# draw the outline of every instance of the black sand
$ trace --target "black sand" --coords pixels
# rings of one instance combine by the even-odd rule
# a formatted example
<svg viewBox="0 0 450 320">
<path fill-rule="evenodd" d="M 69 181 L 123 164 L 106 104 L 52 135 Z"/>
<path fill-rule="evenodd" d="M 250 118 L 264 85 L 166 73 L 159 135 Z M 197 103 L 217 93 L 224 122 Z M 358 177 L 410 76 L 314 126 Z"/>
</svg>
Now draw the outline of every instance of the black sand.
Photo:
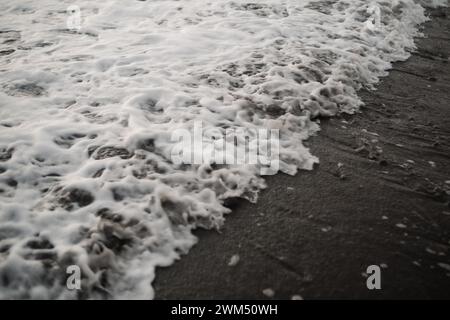
<svg viewBox="0 0 450 320">
<path fill-rule="evenodd" d="M 279 175 L 267 179 L 268 189 L 261 193 L 258 203 L 254 205 L 241 201 L 234 203 L 233 210 L 220 234 L 213 231 L 197 231 L 200 243 L 172 267 L 157 270 L 155 285 L 157 299 L 253 299 L 268 298 L 261 292 L 267 288 L 274 289 L 274 299 L 289 299 L 294 295 L 301 295 L 304 299 L 327 298 L 384 298 L 389 299 L 412 298 L 450 298 L 450 271 L 444 268 L 450 264 L 450 102 L 450 9 L 430 10 L 433 20 L 425 25 L 426 38 L 417 40 L 419 48 L 408 61 L 395 64 L 389 76 L 381 81 L 376 92 L 360 92 L 366 105 L 360 114 L 322 120 L 322 131 L 309 141 L 312 152 L 320 158 L 321 163 L 311 172 L 300 171 L 295 177 Z M 382 265 L 382 290 L 369 291 L 363 274 L 368 266 L 373 264 Z M 240 256 L 240 262 L 234 267 L 227 266 L 230 258 L 236 254 Z"/>
</svg>

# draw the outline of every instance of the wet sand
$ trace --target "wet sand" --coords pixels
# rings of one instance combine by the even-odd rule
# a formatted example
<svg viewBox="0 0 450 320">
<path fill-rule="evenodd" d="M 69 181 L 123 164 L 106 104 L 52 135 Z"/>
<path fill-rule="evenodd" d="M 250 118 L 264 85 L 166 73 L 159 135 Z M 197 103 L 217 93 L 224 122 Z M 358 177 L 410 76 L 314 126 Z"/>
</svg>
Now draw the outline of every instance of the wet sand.
<svg viewBox="0 0 450 320">
<path fill-rule="evenodd" d="M 293 177 L 280 174 L 267 179 L 268 188 L 262 192 L 256 205 L 239 200 L 229 202 L 233 212 L 220 232 L 198 230 L 199 243 L 185 256 L 171 267 L 158 269 L 155 283 L 156 299 L 264 299 L 263 289 L 271 288 L 274 292 L 273 299 L 289 299 L 296 294 L 308 299 L 336 298 L 355 299 L 450 298 L 450 51 L 450 9 L 429 10 L 433 20 L 424 25 L 425 38 L 417 40 L 418 49 L 408 61 L 395 64 L 388 77 L 382 79 L 377 91 L 363 91 L 361 95 L 366 104 L 357 115 L 344 115 L 329 120 L 321 119 L 322 131 L 308 142 L 314 155 L 320 158 L 321 163 L 312 172 L 302 171 Z M 365 269 L 373 264 L 382 266 L 381 290 L 367 290 Z M 239 255 L 239 262 L 234 266 L 227 265 L 233 255 Z"/>
</svg>

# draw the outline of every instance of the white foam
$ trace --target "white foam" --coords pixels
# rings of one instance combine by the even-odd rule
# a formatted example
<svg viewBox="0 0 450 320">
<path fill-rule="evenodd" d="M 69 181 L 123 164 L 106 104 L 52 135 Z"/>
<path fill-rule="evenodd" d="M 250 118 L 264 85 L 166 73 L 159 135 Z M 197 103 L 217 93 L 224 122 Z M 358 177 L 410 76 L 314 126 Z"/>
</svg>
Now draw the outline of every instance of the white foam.
<svg viewBox="0 0 450 320">
<path fill-rule="evenodd" d="M 192 128 L 194 121 L 203 121 L 204 128 L 275 128 L 281 130 L 281 169 L 293 175 L 299 169 L 310 169 L 318 160 L 300 143 L 320 128 L 310 119 L 319 115 L 332 116 L 339 112 L 354 112 L 362 103 L 356 92 L 363 87 L 372 88 L 390 67 L 392 61 L 406 59 L 414 47 L 413 37 L 419 35 L 417 26 L 426 20 L 422 5 L 439 5 L 446 1 L 286 0 L 262 0 L 255 3 L 239 0 L 89 1 L 20 0 L 0 3 L 0 40 L 5 49 L 16 51 L 1 56 L 0 107 L 0 298 L 76 298 L 78 293 L 65 289 L 65 266 L 79 264 L 83 274 L 83 290 L 77 297 L 103 298 L 154 298 L 152 283 L 156 266 L 169 266 L 196 243 L 191 231 L 197 227 L 220 227 L 228 210 L 221 204 L 228 197 L 242 197 L 256 202 L 258 190 L 265 186 L 256 166 L 226 166 L 211 169 L 209 165 L 189 167 L 174 166 L 169 159 L 171 147 L 170 134 L 177 128 Z M 66 8 L 74 4 L 81 8 L 82 24 L 80 31 L 66 30 Z M 370 5 L 380 6 L 381 24 L 375 31 L 367 26 Z"/>
</svg>

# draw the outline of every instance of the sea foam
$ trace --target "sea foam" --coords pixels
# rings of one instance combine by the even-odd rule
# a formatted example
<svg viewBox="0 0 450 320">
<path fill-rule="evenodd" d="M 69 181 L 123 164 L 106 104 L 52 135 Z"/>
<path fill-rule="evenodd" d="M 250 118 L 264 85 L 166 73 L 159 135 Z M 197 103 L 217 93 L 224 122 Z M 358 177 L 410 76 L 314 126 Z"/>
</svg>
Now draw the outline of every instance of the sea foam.
<svg viewBox="0 0 450 320">
<path fill-rule="evenodd" d="M 252 2 L 240 0 L 170 0 L 42 1 L 1 1 L 0 14 L 0 166 L 0 298 L 137 298 L 150 299 L 154 297 L 152 286 L 156 266 L 169 266 L 197 242 L 191 231 L 196 228 L 220 228 L 229 209 L 224 206 L 225 199 L 236 197 L 256 201 L 259 190 L 265 187 L 257 165 L 174 165 L 169 155 L 174 145 L 170 135 L 177 129 L 192 130 L 195 122 L 200 120 L 206 129 L 226 130 L 230 128 L 277 129 L 280 133 L 280 171 L 293 175 L 300 169 L 310 170 L 318 161 L 301 142 L 320 130 L 316 118 L 356 112 L 362 103 L 356 92 L 362 88 L 372 89 L 391 66 L 391 62 L 406 59 L 414 48 L 414 37 L 421 35 L 417 27 L 426 20 L 425 5 L 443 5 L 447 1 L 385 0 L 261 0 Z M 82 274 L 81 291 L 66 289 L 66 268 L 71 265 L 80 266 Z M 66 8 L 77 5 L 81 12 L 80 28 L 68 29 Z"/>
</svg>

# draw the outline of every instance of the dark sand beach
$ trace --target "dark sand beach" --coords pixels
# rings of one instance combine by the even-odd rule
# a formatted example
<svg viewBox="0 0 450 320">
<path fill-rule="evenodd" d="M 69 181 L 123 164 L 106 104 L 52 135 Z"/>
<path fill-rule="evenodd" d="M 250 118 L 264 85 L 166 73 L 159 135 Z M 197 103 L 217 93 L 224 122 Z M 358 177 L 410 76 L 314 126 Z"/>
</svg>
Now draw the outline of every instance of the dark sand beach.
<svg viewBox="0 0 450 320">
<path fill-rule="evenodd" d="M 234 212 L 227 216 L 225 227 L 219 232 L 198 230 L 199 243 L 185 256 L 171 267 L 158 269 L 155 283 L 156 299 L 267 299 L 262 290 L 269 288 L 274 291 L 273 299 L 289 299 L 296 294 L 306 299 L 336 298 L 355 299 L 450 298 L 450 59 L 450 9 L 429 10 L 432 20 L 424 25 L 425 38 L 417 39 L 418 49 L 408 61 L 394 64 L 389 76 L 382 80 L 375 91 L 360 93 L 366 104 L 357 115 L 344 115 L 331 119 L 321 119 L 321 133 L 308 141 L 312 153 L 320 158 L 320 164 L 312 171 L 302 171 L 293 177 L 282 174 L 267 178 L 268 188 L 261 193 L 257 205 L 238 200 L 229 203 Z M 373 264 L 382 266 L 382 289 L 369 291 L 366 286 L 366 268 Z M 239 255 L 239 262 L 234 266 L 227 265 L 233 255 Z"/>
</svg>

